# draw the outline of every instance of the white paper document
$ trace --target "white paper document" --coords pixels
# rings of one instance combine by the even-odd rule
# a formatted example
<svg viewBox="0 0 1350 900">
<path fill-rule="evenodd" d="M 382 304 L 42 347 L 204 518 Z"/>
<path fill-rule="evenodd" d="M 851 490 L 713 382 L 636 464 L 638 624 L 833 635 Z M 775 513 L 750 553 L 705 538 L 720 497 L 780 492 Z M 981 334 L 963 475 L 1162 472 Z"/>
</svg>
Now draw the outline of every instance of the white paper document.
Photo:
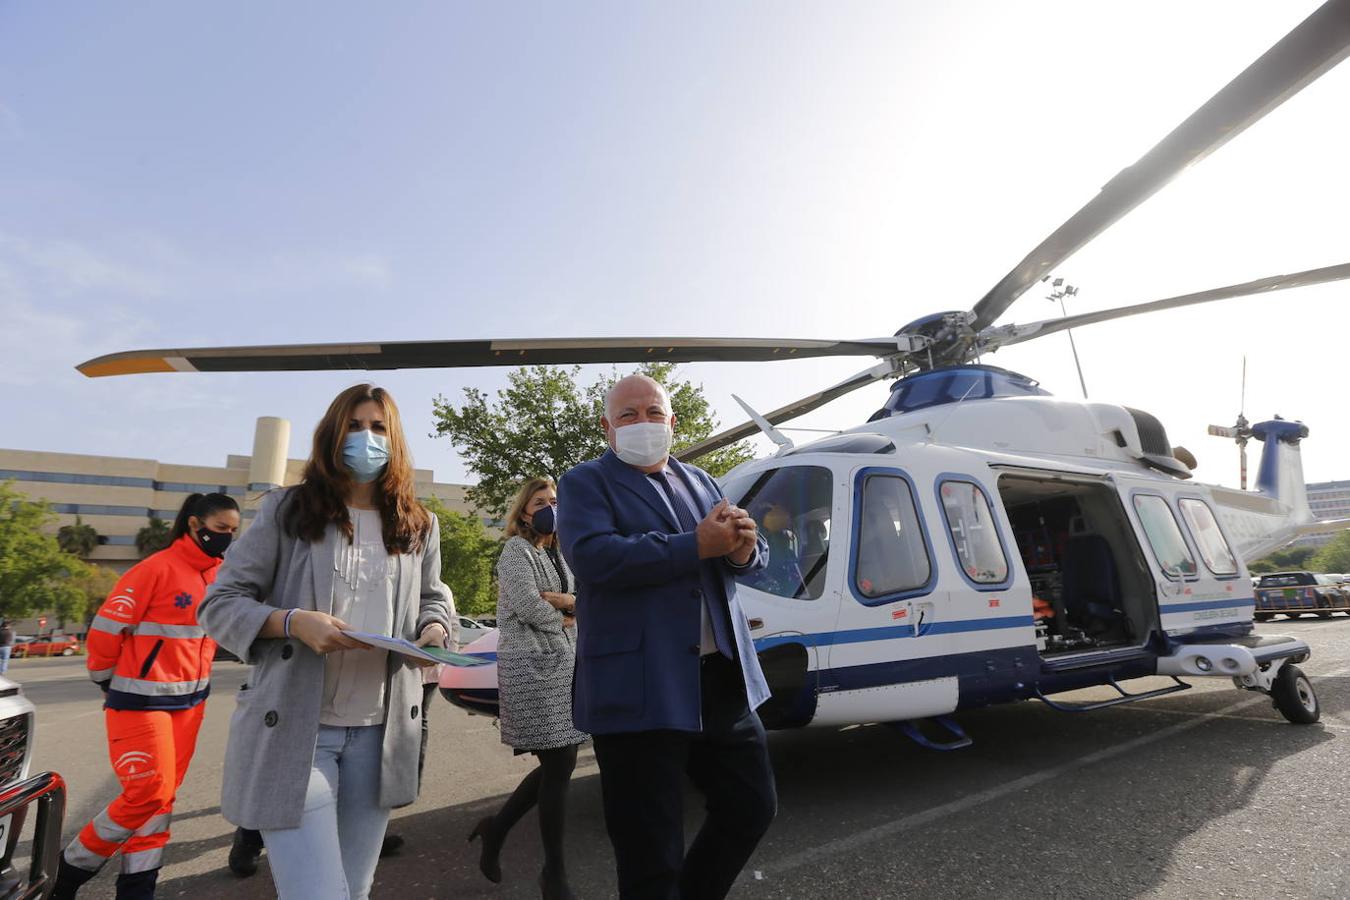
<svg viewBox="0 0 1350 900">
<path fill-rule="evenodd" d="M 490 661 L 482 658 L 453 652 L 438 646 L 431 645 L 419 647 L 406 639 L 344 629 L 343 634 L 353 639 L 369 645 L 407 656 L 435 663 L 457 666 L 476 666 L 489 664 Z"/>
</svg>

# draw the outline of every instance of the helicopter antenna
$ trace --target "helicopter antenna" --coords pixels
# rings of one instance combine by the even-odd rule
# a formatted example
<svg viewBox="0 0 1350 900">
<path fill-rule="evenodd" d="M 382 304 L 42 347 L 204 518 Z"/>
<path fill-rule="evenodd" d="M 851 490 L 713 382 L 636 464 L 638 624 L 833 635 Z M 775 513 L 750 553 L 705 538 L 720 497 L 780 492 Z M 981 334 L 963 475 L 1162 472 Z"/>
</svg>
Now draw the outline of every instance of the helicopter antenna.
<svg viewBox="0 0 1350 900">
<path fill-rule="evenodd" d="M 1051 283 L 1052 293 L 1046 297 L 1052 301 L 1058 301 L 1061 312 L 1062 318 L 1068 318 L 1064 302 L 1064 296 L 1077 296 L 1078 288 L 1066 283 L 1063 278 L 1055 278 Z M 1065 330 L 1069 340 L 1084 400 L 1088 400 L 1088 393 L 1079 357 L 1071 328 Z M 1050 280 L 1050 276 L 1046 275 L 1040 280 L 1044 282 Z"/>
<path fill-rule="evenodd" d="M 938 431 L 942 428 L 954 413 L 956 409 L 970 394 L 980 383 L 980 379 L 973 379 L 971 384 L 960 398 L 951 407 L 941 421 L 935 426 L 930 427 L 928 431 L 928 443 L 935 443 Z"/>
<path fill-rule="evenodd" d="M 767 437 L 777 445 L 780 453 L 793 448 L 794 444 L 792 440 L 784 435 L 738 395 L 732 394 L 733 398 Z"/>
</svg>

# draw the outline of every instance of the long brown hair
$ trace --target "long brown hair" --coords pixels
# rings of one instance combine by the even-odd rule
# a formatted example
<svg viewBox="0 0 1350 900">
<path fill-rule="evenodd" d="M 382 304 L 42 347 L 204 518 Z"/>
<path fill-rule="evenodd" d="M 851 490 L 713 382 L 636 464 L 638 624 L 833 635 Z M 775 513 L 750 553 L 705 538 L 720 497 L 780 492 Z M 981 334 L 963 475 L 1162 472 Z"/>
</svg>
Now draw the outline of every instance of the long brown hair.
<svg viewBox="0 0 1350 900">
<path fill-rule="evenodd" d="M 431 516 L 415 496 L 415 476 L 398 409 L 391 395 L 383 389 L 370 384 L 359 384 L 345 390 L 334 399 L 315 429 L 311 454 L 304 469 L 302 483 L 294 489 L 284 517 L 285 530 L 290 534 L 314 542 L 321 541 L 328 525 L 334 522 L 350 540 L 353 529 L 347 505 L 354 479 L 343 461 L 343 444 L 349 431 L 349 424 L 357 407 L 368 401 L 376 402 L 383 415 L 389 449 L 389 464 L 376 482 L 375 501 L 381 517 L 384 546 L 389 553 L 404 553 L 420 550 L 430 531 Z"/>
<path fill-rule="evenodd" d="M 535 544 L 545 535 L 538 534 L 523 518 L 525 508 L 536 492 L 550 488 L 557 490 L 554 482 L 550 477 L 537 477 L 526 480 L 519 489 L 508 510 L 504 532 L 507 538 L 518 535 Z"/>
</svg>

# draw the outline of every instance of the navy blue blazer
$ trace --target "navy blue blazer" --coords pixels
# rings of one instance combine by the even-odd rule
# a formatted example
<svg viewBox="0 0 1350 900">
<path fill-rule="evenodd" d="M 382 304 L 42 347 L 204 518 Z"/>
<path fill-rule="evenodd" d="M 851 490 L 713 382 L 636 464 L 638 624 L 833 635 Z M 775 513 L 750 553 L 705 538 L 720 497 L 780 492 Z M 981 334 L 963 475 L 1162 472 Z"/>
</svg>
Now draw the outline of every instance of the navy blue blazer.
<svg viewBox="0 0 1350 900">
<path fill-rule="evenodd" d="M 578 465 L 563 476 L 558 487 L 558 531 L 562 552 L 577 579 L 577 653 L 573 692 L 573 718 L 577 729 L 594 734 L 666 729 L 695 732 L 701 731 L 700 658 L 701 619 L 704 591 L 713 591 L 712 603 L 728 603 L 750 708 L 756 708 L 770 697 L 743 612 L 737 600 L 731 564 L 722 559 L 699 560 L 695 533 L 684 533 L 648 477 L 609 451 L 602 458 Z M 714 480 L 699 468 L 669 460 L 671 472 L 683 476 L 704 517 L 723 495 Z M 742 572 L 766 566 L 769 548 L 761 535 L 756 555 Z"/>
</svg>

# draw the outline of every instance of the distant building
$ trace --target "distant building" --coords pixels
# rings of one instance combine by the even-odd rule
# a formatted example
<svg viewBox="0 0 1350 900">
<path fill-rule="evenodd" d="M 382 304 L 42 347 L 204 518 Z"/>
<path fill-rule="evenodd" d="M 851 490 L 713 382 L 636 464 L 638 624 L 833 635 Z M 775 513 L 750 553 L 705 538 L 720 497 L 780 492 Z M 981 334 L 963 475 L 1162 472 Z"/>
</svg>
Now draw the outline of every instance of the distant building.
<svg viewBox="0 0 1350 900">
<path fill-rule="evenodd" d="M 1318 519 L 1350 518 L 1350 481 L 1331 481 L 1306 484 L 1308 498 L 1311 510 Z M 1302 536 L 1296 543 L 1297 546 L 1321 547 L 1335 538 L 1335 533 Z"/>
<path fill-rule="evenodd" d="M 299 483 L 305 461 L 287 458 L 291 423 L 272 416 L 258 418 L 251 456 L 229 455 L 223 467 L 179 465 L 144 459 L 0 449 L 0 482 L 12 481 L 16 489 L 31 499 L 47 501 L 59 516 L 52 530 L 80 519 L 99 533 L 99 545 L 86 560 L 122 572 L 140 559 L 135 544 L 136 533 L 155 516 L 171 524 L 185 498 L 192 493 L 222 492 L 237 498 L 244 512 L 245 528 L 263 494 L 271 488 Z M 417 495 L 424 499 L 436 497 L 450 509 L 462 513 L 475 513 L 466 500 L 467 485 L 435 482 L 432 470 L 416 469 Z M 36 621 L 16 623 L 22 633 L 36 631 Z"/>
</svg>

